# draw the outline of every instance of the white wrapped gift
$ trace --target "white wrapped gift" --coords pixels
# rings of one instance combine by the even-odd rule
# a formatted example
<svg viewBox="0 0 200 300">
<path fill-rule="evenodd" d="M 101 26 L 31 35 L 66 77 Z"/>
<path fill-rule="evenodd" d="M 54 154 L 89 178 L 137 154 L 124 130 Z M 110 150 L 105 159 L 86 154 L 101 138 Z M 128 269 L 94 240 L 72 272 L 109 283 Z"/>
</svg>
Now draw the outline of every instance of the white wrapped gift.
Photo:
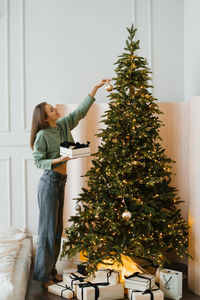
<svg viewBox="0 0 200 300">
<path fill-rule="evenodd" d="M 116 285 L 112 285 L 105 283 L 98 283 L 86 282 L 78 285 L 77 292 L 77 296 L 78 300 L 109 300 L 124 299 L 124 288 L 122 283 L 120 283 Z M 108 284 L 106 285 L 101 285 L 103 284 Z M 82 287 L 79 286 L 82 285 Z"/>
<path fill-rule="evenodd" d="M 145 274 L 137 272 L 127 277 L 125 275 L 125 288 L 129 288 L 135 290 L 144 291 L 153 287 L 154 287 L 155 283 L 155 276 L 149 274 Z"/>
<path fill-rule="evenodd" d="M 160 273 L 161 269 L 162 268 L 158 267 L 155 274 L 155 282 L 159 284 L 160 286 Z"/>
<path fill-rule="evenodd" d="M 63 274 L 63 282 L 68 286 L 74 290 L 75 294 L 77 293 L 77 284 L 78 284 L 83 281 L 87 279 L 87 277 L 77 272 L 72 272 L 74 273 L 67 273 Z"/>
<path fill-rule="evenodd" d="M 164 293 L 164 295 L 168 298 L 178 300 L 182 298 L 182 272 L 180 272 L 168 269 L 162 269 L 160 272 L 160 288 Z"/>
<path fill-rule="evenodd" d="M 142 291 L 138 291 L 130 289 L 128 289 L 128 299 L 131 300 L 164 300 L 164 294 L 156 285 L 150 290 Z"/>
<path fill-rule="evenodd" d="M 62 298 L 66 298 L 70 299 L 74 298 L 75 295 L 71 288 L 67 287 L 67 285 L 63 282 L 59 282 L 61 283 L 58 283 L 48 286 L 48 292 L 49 292 L 62 297 Z"/>
<path fill-rule="evenodd" d="M 67 269 L 63 269 L 63 274 L 67 274 L 77 272 L 77 269 L 75 268 L 65 268 Z"/>
<path fill-rule="evenodd" d="M 91 152 L 90 147 L 87 147 L 75 149 L 71 148 L 67 148 L 60 146 L 60 155 L 63 156 L 69 156 L 71 158 L 77 158 L 81 157 L 90 156 L 91 154 Z"/>
<path fill-rule="evenodd" d="M 96 272 L 95 273 L 95 281 L 98 282 L 108 282 L 112 285 L 115 285 L 119 283 L 120 282 L 120 278 L 121 272 L 119 269 L 118 271 L 109 269 L 100 269 Z"/>
</svg>

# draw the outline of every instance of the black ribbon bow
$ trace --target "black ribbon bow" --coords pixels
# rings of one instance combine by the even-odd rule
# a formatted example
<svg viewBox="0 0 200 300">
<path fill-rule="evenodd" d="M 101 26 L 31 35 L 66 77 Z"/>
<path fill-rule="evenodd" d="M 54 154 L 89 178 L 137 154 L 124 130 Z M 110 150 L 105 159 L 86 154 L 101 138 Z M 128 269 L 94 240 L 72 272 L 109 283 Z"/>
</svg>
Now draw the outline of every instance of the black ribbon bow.
<svg viewBox="0 0 200 300">
<path fill-rule="evenodd" d="M 153 291 L 155 291 L 160 290 L 158 288 L 156 289 L 148 289 L 143 292 L 142 295 L 146 294 L 150 294 L 150 300 L 154 300 L 154 296 Z M 138 290 L 132 290 L 131 295 L 131 300 L 132 300 L 133 294 L 133 293 L 138 292 L 142 292 Z"/>
<path fill-rule="evenodd" d="M 87 144 L 80 144 L 79 142 L 73 143 L 75 142 L 71 142 L 65 141 L 61 143 L 60 146 L 63 147 L 68 148 L 72 146 L 74 147 L 71 149 L 77 149 L 82 148 L 89 147 L 90 142 L 88 141 L 87 140 Z"/>
<path fill-rule="evenodd" d="M 89 282 L 84 282 L 77 285 L 82 289 L 81 292 L 81 300 L 83 300 L 84 295 L 83 297 L 84 288 L 87 287 L 85 288 L 89 287 L 93 287 L 95 290 L 95 300 L 98 300 L 99 296 L 99 287 L 97 286 L 108 286 L 109 284 L 109 282 L 91 283 L 93 282 L 87 281 Z"/>
<path fill-rule="evenodd" d="M 109 278 L 110 278 L 113 272 L 116 273 L 118 273 L 118 279 L 119 277 L 119 272 L 113 269 L 106 268 L 108 269 L 104 269 L 102 270 L 100 269 L 99 271 L 108 271 L 107 276 L 107 282 L 109 282 Z"/>
<path fill-rule="evenodd" d="M 69 287 L 66 285 L 64 285 L 64 286 L 58 283 L 55 284 L 59 286 L 64 288 L 63 289 L 61 292 L 61 297 L 64 298 L 63 293 L 65 292 L 63 291 L 69 290 L 73 292 L 73 299 L 75 296 L 73 289 Z"/>
<path fill-rule="evenodd" d="M 151 289 L 151 279 L 141 275 L 141 273 L 137 272 L 135 272 L 135 273 L 129 276 L 123 276 L 127 279 L 131 279 L 129 278 L 137 277 L 149 280 L 149 289 Z"/>
<path fill-rule="evenodd" d="M 73 290 L 74 281 L 78 281 L 83 282 L 86 277 L 82 276 L 84 277 L 81 277 L 73 273 L 70 273 L 69 277 L 72 279 L 71 282 L 71 287 Z"/>
</svg>

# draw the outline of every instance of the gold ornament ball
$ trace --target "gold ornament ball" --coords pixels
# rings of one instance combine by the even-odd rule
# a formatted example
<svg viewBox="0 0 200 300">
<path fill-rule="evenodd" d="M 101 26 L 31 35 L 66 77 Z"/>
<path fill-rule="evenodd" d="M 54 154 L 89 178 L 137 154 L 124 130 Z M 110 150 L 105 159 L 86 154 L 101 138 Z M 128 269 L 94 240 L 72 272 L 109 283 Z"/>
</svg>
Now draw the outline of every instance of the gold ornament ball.
<svg viewBox="0 0 200 300">
<path fill-rule="evenodd" d="M 129 220 L 131 217 L 131 213 L 128 211 L 124 211 L 122 215 L 122 218 L 126 220 Z"/>
<path fill-rule="evenodd" d="M 108 83 L 105 88 L 107 92 L 108 91 L 109 92 L 113 90 L 113 85 L 112 85 L 109 83 Z"/>
<path fill-rule="evenodd" d="M 82 207 L 78 204 L 76 204 L 75 209 L 77 211 L 79 211 L 81 208 Z"/>
</svg>

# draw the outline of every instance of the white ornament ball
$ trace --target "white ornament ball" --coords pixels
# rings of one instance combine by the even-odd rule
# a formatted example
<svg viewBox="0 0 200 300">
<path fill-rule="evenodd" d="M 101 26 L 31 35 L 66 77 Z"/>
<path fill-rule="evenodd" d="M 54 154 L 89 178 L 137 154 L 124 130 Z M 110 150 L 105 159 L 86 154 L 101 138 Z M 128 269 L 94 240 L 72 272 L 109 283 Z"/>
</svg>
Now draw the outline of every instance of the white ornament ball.
<svg viewBox="0 0 200 300">
<path fill-rule="evenodd" d="M 78 204 L 76 204 L 75 209 L 77 211 L 79 211 L 81 208 L 82 207 Z"/>
<path fill-rule="evenodd" d="M 129 220 L 131 217 L 131 213 L 128 211 L 124 211 L 122 215 L 122 216 L 125 220 Z"/>
<path fill-rule="evenodd" d="M 113 85 L 109 83 L 105 86 L 106 91 L 110 92 L 111 91 L 113 90 Z"/>
</svg>

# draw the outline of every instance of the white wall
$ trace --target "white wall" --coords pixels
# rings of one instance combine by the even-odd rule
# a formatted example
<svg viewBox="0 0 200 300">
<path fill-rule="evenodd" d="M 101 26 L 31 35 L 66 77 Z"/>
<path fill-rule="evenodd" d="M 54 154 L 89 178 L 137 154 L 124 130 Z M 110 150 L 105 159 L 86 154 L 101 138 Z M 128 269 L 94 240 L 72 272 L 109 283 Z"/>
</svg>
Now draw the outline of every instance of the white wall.
<svg viewBox="0 0 200 300">
<path fill-rule="evenodd" d="M 154 95 L 161 101 L 184 101 L 183 87 L 183 0 L 177 0 L 134 0 L 100 0 L 77 0 L 71 1 L 61 0 L 57 1 L 53 0 L 25 0 L 25 72 L 26 84 L 25 89 L 27 101 L 26 105 L 27 127 L 29 126 L 32 110 L 36 103 L 42 99 L 55 103 L 72 103 L 79 102 L 92 86 L 101 78 L 114 76 L 114 68 L 113 63 L 117 60 L 117 56 L 121 54 L 128 34 L 126 28 L 134 21 L 138 31 L 137 38 L 141 39 L 141 49 L 140 54 L 148 58 L 153 70 Z M 98 94 L 98 102 L 107 102 L 106 93 L 103 89 Z"/>
<path fill-rule="evenodd" d="M 184 0 L 184 76 L 185 74 L 184 82 L 184 86 L 185 100 L 187 101 L 191 99 L 191 97 L 200 95 L 200 74 L 199 76 L 200 70 L 200 36 L 199 32 L 200 28 L 200 0 Z"/>
<path fill-rule="evenodd" d="M 184 2 L 181 0 L 138 0 L 136 3 L 136 26 L 138 30 L 137 38 L 141 40 L 141 55 L 147 58 L 153 71 L 152 78 L 154 88 L 153 90 L 153 94 L 160 102 L 175 102 L 184 101 L 184 42 L 184 31 L 183 7 Z"/>
<path fill-rule="evenodd" d="M 36 169 L 33 165 L 29 143 L 30 126 L 33 108 L 39 102 L 43 100 L 54 103 L 76 103 L 81 101 L 96 82 L 104 76 L 113 77 L 114 63 L 122 52 L 127 36 L 126 28 L 134 19 L 138 30 L 137 36 L 141 41 L 141 54 L 148 58 L 154 72 L 153 76 L 154 94 L 161 101 L 183 101 L 183 2 L 179 0 L 88 0 L 0 0 L 0 105 L 1 109 L 0 128 L 0 165 L 1 169 L 0 182 L 0 223 L 26 227 L 31 232 L 36 232 L 38 215 L 36 192 L 36 187 L 41 171 Z M 97 103 L 107 103 L 106 93 L 103 89 L 97 93 Z"/>
<path fill-rule="evenodd" d="M 114 75 L 113 70 L 113 62 L 116 61 L 117 55 L 121 54 L 127 34 L 126 27 L 130 26 L 132 17 L 132 0 L 126 0 L 126 6 L 123 0 L 103 0 L 99 1 L 95 0 L 75 0 L 71 1 L 67 0 L 25 0 L 25 49 L 26 83 L 27 111 L 28 119 L 31 118 L 32 109 L 40 99 L 46 99 L 51 102 L 56 103 L 73 103 L 80 102 L 89 91 L 95 83 L 104 77 L 111 77 Z M 99 94 L 98 101 L 102 102 L 106 102 L 106 93 L 103 89 Z"/>
</svg>

